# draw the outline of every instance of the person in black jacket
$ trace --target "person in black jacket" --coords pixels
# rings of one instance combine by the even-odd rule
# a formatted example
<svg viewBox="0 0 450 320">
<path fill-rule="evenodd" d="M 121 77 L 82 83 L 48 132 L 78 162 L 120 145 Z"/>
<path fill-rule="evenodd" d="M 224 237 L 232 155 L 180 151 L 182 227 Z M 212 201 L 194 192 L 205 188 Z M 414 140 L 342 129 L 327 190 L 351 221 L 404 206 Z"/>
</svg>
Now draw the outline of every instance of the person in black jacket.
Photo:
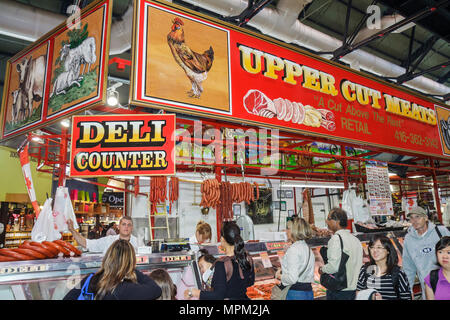
<svg viewBox="0 0 450 320">
<path fill-rule="evenodd" d="M 160 287 L 153 280 L 136 269 L 136 257 L 134 249 L 129 241 L 119 239 L 111 245 L 104 256 L 100 270 L 94 274 L 90 281 L 88 288 L 88 292 L 94 294 L 95 300 L 155 300 L 161 295 L 162 291 Z M 81 289 L 89 276 L 88 274 L 81 282 L 78 288 L 72 288 L 62 300 L 77 300 L 81 292 Z"/>
<path fill-rule="evenodd" d="M 235 300 L 248 300 L 246 293 L 247 288 L 253 285 L 255 280 L 255 274 L 252 259 L 244 248 L 244 242 L 240 235 L 240 229 L 235 222 L 225 222 L 221 232 L 221 245 L 225 250 L 225 256 L 220 257 L 215 263 L 214 274 L 211 283 L 211 291 L 201 290 L 193 288 L 185 290 L 185 298 L 197 297 L 201 300 L 222 300 L 226 299 Z"/>
</svg>

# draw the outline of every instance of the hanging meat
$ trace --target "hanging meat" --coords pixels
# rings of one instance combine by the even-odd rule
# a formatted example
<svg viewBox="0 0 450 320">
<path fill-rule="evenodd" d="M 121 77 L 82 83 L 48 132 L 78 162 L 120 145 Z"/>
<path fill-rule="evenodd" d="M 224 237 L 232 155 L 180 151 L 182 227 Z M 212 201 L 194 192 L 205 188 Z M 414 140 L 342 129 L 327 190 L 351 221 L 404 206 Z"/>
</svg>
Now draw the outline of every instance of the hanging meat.
<svg viewBox="0 0 450 320">
<path fill-rule="evenodd" d="M 173 202 L 177 201 L 179 196 L 179 178 L 175 177 L 171 177 L 171 178 L 169 181 L 169 200 L 170 204 L 169 211 L 171 212 Z"/>
<path fill-rule="evenodd" d="M 201 187 L 202 199 L 200 205 L 200 206 L 205 207 L 211 207 L 215 209 L 220 202 L 220 184 L 217 179 L 210 179 L 203 181 Z"/>
<path fill-rule="evenodd" d="M 220 204 L 222 216 L 223 220 L 228 221 L 232 219 L 233 217 L 233 211 L 232 207 L 233 203 L 232 198 L 232 184 L 229 182 L 221 182 L 220 185 Z"/>
<path fill-rule="evenodd" d="M 303 217 L 305 221 L 312 225 L 314 225 L 314 215 L 311 198 L 310 191 L 310 190 L 311 189 L 305 188 L 303 192 L 303 202 L 302 207 Z"/>
<path fill-rule="evenodd" d="M 164 203 L 167 199 L 167 177 L 165 176 L 154 176 L 151 178 L 150 185 L 150 193 L 151 213 L 152 215 L 156 213 L 157 209 L 157 207 L 156 209 L 157 204 Z"/>
</svg>

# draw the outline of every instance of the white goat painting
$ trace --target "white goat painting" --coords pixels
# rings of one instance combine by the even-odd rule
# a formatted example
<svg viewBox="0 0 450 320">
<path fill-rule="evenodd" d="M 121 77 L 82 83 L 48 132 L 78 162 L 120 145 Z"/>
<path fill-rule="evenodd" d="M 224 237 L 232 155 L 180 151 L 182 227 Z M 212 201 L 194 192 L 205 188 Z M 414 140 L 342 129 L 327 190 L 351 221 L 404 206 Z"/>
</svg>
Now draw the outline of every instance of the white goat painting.
<svg viewBox="0 0 450 320">
<path fill-rule="evenodd" d="M 87 37 L 77 48 L 70 49 L 69 43 L 63 46 L 60 51 L 60 60 L 63 61 L 65 71 L 60 74 L 56 79 L 50 97 L 54 95 L 66 94 L 66 89 L 74 84 L 80 87 L 80 82 L 83 78 L 85 74 L 89 72 L 92 64 L 96 63 L 96 45 L 94 37 Z M 82 64 L 84 66 L 80 76 L 80 70 Z M 86 69 L 86 63 L 88 66 Z"/>
</svg>

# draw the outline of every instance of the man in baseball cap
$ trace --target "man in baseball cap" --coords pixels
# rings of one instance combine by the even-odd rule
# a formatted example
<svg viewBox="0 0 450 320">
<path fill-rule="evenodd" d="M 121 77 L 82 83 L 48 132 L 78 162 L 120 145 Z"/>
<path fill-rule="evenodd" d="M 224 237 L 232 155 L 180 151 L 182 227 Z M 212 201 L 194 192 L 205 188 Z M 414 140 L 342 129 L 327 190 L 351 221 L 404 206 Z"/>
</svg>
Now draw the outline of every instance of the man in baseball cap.
<svg viewBox="0 0 450 320">
<path fill-rule="evenodd" d="M 421 207 L 414 207 L 408 212 L 407 216 L 412 225 L 408 230 L 408 232 L 405 238 L 402 258 L 403 260 L 402 266 L 408 278 L 409 283 L 412 290 L 415 281 L 416 273 L 418 277 L 422 288 L 422 298 L 425 300 L 424 279 L 430 272 L 432 270 L 436 268 L 436 256 L 434 251 L 435 245 L 440 239 L 443 236 L 450 235 L 450 231 L 446 228 L 442 226 L 437 226 L 428 220 L 428 216 L 426 210 Z"/>
</svg>

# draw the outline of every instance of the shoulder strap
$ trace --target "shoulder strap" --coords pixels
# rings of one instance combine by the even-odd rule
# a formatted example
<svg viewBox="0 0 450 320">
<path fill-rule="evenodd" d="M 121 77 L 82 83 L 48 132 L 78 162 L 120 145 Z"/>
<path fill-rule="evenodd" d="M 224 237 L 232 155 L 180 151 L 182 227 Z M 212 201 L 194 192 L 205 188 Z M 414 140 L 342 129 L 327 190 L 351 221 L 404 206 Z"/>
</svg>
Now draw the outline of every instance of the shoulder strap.
<svg viewBox="0 0 450 320">
<path fill-rule="evenodd" d="M 435 270 L 432 270 L 430 273 L 430 283 L 432 287 L 433 293 L 435 293 L 439 276 L 439 269 Z"/>
<path fill-rule="evenodd" d="M 392 281 L 394 290 L 398 298 L 400 299 L 399 285 L 399 281 L 400 269 L 398 266 L 394 266 L 391 273 Z"/>
<path fill-rule="evenodd" d="M 87 300 L 85 299 L 86 295 L 91 300 L 95 299 L 94 298 L 94 294 L 89 292 L 88 291 L 89 286 L 91 278 L 94 276 L 94 273 L 91 273 L 88 277 L 83 285 L 82 289 L 81 290 L 80 296 L 84 297 L 81 299 L 83 300 Z M 80 298 L 79 299 L 80 301 Z"/>
<path fill-rule="evenodd" d="M 437 225 L 435 227 L 436 232 L 441 240 L 442 236 L 442 235 Z"/>
</svg>

